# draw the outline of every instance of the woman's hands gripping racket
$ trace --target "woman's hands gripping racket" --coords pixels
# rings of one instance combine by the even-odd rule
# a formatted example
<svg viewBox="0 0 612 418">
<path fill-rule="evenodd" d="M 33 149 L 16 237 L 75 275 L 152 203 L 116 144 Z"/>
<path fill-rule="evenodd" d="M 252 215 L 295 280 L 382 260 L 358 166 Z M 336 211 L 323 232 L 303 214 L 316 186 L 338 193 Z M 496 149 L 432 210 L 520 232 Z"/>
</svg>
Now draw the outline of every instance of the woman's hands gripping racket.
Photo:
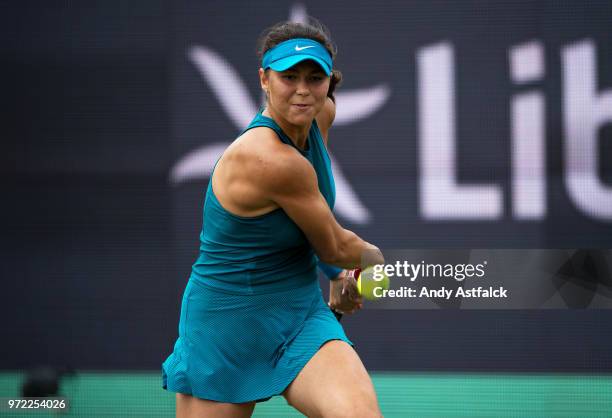
<svg viewBox="0 0 612 418">
<path fill-rule="evenodd" d="M 328 305 L 338 320 L 339 322 L 344 314 L 352 314 L 363 307 L 363 301 L 358 289 L 357 282 L 360 272 L 359 268 L 354 270 L 344 270 L 339 274 L 337 279 L 330 281 L 330 293 Z"/>
</svg>

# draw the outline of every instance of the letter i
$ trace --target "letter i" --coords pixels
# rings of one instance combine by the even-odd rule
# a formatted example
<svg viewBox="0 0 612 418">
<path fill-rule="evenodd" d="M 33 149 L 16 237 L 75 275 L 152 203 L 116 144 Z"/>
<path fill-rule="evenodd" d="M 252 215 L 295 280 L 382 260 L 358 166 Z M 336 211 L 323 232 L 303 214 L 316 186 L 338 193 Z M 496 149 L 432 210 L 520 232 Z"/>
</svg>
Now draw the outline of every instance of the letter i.
<svg viewBox="0 0 612 418">
<path fill-rule="evenodd" d="M 534 90 L 513 95 L 511 102 L 511 142 L 512 150 L 511 155 L 512 177 L 512 211 L 515 218 L 523 220 L 536 220 L 544 218 L 547 210 L 546 206 L 545 139 L 545 101 L 543 93 Z M 520 85 L 540 80 L 544 77 L 545 73 L 543 46 L 541 42 L 533 41 L 512 47 L 509 51 L 510 77 L 514 83 Z"/>
</svg>

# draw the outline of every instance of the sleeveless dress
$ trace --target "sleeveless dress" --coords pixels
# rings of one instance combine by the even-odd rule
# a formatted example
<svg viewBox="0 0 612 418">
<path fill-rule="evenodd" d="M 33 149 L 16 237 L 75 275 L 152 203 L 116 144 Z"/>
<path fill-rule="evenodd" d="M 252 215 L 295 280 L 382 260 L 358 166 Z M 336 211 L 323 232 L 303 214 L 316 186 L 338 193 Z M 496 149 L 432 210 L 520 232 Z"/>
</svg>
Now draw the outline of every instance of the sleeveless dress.
<svg viewBox="0 0 612 418">
<path fill-rule="evenodd" d="M 241 217 L 225 211 L 213 192 L 211 175 L 204 203 L 204 218 L 200 241 L 200 254 L 194 265 L 183 296 L 179 324 L 179 335 L 173 351 L 162 365 L 162 387 L 170 391 L 190 394 L 199 398 L 223 402 L 238 403 L 267 400 L 282 393 L 322 345 L 329 340 L 341 340 L 353 345 L 323 299 L 316 270 L 317 258 L 304 234 L 282 209 L 254 217 Z M 317 174 L 319 189 L 332 209 L 335 201 L 335 188 L 330 161 L 318 125 L 313 121 L 308 138 L 306 151 L 298 149 L 277 124 L 259 112 L 245 130 L 263 126 L 274 130 L 282 142 L 297 149 L 313 166 Z"/>
</svg>

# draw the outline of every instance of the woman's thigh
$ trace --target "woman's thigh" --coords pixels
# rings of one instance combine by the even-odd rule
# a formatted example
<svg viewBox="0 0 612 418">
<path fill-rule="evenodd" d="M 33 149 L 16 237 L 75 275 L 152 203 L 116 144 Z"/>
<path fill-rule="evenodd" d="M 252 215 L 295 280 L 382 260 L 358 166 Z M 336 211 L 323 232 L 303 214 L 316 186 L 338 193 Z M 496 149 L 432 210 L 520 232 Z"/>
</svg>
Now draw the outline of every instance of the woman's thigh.
<svg viewBox="0 0 612 418">
<path fill-rule="evenodd" d="M 323 345 L 305 366 L 283 394 L 288 403 L 310 418 L 320 417 L 327 418 L 337 417 L 366 418 L 382 417 L 372 382 L 359 357 L 352 347 L 344 341 L 332 340 Z"/>
<path fill-rule="evenodd" d="M 255 402 L 244 403 L 240 404 L 224 403 L 201 399 L 186 394 L 176 393 L 176 418 L 247 418 L 251 417 L 255 406 Z"/>
</svg>

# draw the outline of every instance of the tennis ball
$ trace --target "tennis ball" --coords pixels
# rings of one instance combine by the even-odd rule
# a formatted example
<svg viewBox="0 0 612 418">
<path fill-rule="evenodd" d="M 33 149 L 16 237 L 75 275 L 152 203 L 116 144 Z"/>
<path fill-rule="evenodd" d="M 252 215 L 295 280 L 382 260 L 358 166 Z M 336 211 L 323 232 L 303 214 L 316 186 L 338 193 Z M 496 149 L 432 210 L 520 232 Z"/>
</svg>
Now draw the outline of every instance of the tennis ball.
<svg viewBox="0 0 612 418">
<path fill-rule="evenodd" d="M 370 300 L 376 300 L 380 298 L 383 289 L 389 289 L 390 283 L 389 277 L 383 271 L 375 272 L 374 267 L 370 266 L 363 270 L 358 277 L 357 282 L 358 291 L 363 298 Z M 381 288 L 375 291 L 376 288 Z M 374 295 L 378 295 L 378 297 Z"/>
</svg>

